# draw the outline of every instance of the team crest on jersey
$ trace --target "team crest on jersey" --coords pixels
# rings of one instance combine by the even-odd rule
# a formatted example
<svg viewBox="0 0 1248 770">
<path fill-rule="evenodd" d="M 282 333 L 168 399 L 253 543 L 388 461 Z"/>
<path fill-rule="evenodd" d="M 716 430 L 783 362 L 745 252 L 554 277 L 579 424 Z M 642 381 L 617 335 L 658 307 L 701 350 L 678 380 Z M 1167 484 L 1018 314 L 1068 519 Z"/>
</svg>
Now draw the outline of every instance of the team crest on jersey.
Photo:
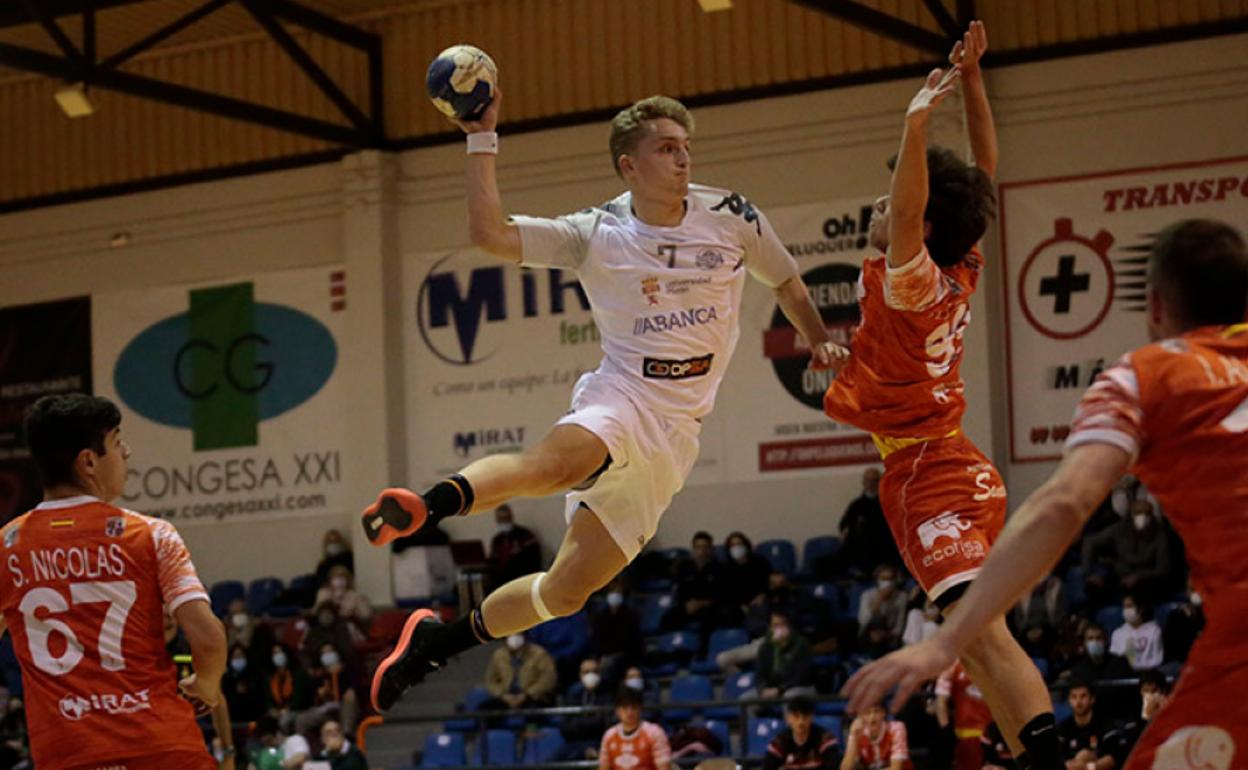
<svg viewBox="0 0 1248 770">
<path fill-rule="evenodd" d="M 114 516 L 107 519 L 105 525 L 105 532 L 106 536 L 115 538 L 120 537 L 124 534 L 125 528 L 125 521 L 123 517 L 119 516 Z"/>
<path fill-rule="evenodd" d="M 4 548 L 11 548 L 15 546 L 17 542 L 20 529 L 18 526 L 13 526 L 4 532 L 3 539 Z"/>
<path fill-rule="evenodd" d="M 700 268 L 706 270 L 713 270 L 724 264 L 724 256 L 714 249 L 705 249 L 698 253 L 695 259 L 695 264 Z"/>
<path fill-rule="evenodd" d="M 661 292 L 661 288 L 659 278 L 655 276 L 648 276 L 641 279 L 641 288 L 642 294 L 647 298 L 649 305 L 658 305 L 658 300 L 657 294 Z"/>
</svg>

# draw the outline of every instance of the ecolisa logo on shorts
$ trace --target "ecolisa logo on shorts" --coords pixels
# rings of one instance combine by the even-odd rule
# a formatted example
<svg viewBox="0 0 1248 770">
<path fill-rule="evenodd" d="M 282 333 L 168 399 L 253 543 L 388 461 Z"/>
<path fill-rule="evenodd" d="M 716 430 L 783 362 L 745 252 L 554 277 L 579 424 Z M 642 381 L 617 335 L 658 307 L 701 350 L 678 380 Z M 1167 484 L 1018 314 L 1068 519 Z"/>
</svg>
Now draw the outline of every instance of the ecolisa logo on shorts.
<svg viewBox="0 0 1248 770">
<path fill-rule="evenodd" d="M 643 362 L 643 374 L 645 378 L 660 379 L 670 379 L 674 380 L 705 376 L 711 369 L 713 354 L 677 361 L 662 360 L 646 357 Z"/>
<path fill-rule="evenodd" d="M 102 712 L 109 715 L 129 714 L 151 708 L 149 690 L 143 689 L 133 693 L 109 694 L 94 693 L 86 697 L 71 695 L 67 695 L 60 700 L 59 709 L 62 716 L 71 721 L 79 721 L 92 712 Z"/>
<path fill-rule="evenodd" d="M 120 353 L 114 371 L 114 386 L 120 398 L 134 411 L 160 424 L 192 430 L 195 451 L 257 445 L 259 423 L 295 408 L 315 395 L 329 379 L 337 363 L 337 349 L 333 335 L 319 320 L 291 307 L 254 302 L 253 283 L 241 283 L 189 291 L 189 311 L 159 321 L 138 334 Z"/>
<path fill-rule="evenodd" d="M 972 524 L 961 520 L 958 514 L 953 512 L 946 512 L 935 518 L 918 524 L 917 533 L 921 545 L 926 552 L 921 561 L 924 567 L 930 567 L 939 562 L 960 557 L 968 559 L 976 559 L 984 556 L 986 552 L 983 543 L 977 539 L 962 539 L 962 533 L 972 528 Z M 938 547 L 937 542 L 942 539 L 953 541 Z"/>
</svg>

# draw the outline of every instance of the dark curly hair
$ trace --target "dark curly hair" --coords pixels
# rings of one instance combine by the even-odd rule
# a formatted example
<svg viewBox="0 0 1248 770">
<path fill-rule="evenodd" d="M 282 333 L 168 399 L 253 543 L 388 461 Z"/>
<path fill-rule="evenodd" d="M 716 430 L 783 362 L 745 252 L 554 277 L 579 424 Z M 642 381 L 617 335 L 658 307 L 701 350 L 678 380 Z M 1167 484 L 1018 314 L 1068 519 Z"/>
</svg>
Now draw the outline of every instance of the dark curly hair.
<svg viewBox="0 0 1248 770">
<path fill-rule="evenodd" d="M 933 146 L 927 148 L 927 161 L 929 181 L 929 195 L 924 217 L 932 232 L 924 239 L 930 255 L 938 265 L 945 267 L 957 264 L 984 235 L 990 219 L 995 218 L 996 196 L 991 178 L 981 169 L 965 162 L 949 149 Z M 890 170 L 895 168 L 898 157 L 894 155 L 887 163 Z"/>
<path fill-rule="evenodd" d="M 105 436 L 120 424 L 121 416 L 117 407 L 108 399 L 80 393 L 45 395 L 27 409 L 23 422 L 23 435 L 45 487 L 74 482 L 74 464 L 81 450 L 89 448 L 101 456 L 106 453 Z"/>
</svg>

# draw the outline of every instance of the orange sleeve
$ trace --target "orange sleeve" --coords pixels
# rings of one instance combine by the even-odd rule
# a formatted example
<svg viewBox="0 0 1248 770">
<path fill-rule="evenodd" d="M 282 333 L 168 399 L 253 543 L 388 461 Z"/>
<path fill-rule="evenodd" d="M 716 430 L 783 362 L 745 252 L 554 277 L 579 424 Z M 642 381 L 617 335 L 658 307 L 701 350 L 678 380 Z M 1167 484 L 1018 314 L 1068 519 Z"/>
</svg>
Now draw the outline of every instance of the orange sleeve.
<svg viewBox="0 0 1248 770">
<path fill-rule="evenodd" d="M 1101 373 L 1085 393 L 1076 409 L 1069 436 L 1065 445 L 1066 451 L 1083 444 L 1102 443 L 1120 447 L 1134 460 L 1144 439 L 1144 416 L 1140 401 L 1139 382 L 1129 354 Z"/>
<path fill-rule="evenodd" d="M 210 601 L 192 562 L 190 554 L 178 532 L 167 520 L 154 519 L 148 521 L 155 548 L 157 574 L 163 603 L 167 612 L 171 613 L 186 602 L 196 600 Z"/>
<path fill-rule="evenodd" d="M 891 750 L 890 761 L 900 760 L 904 761 L 909 759 L 908 744 L 908 738 L 905 725 L 901 722 L 890 722 L 891 744 L 892 742 Z"/>
<path fill-rule="evenodd" d="M 932 259 L 925 247 L 918 255 L 900 267 L 887 267 L 884 282 L 884 296 L 886 304 L 892 309 L 913 312 L 923 311 L 940 301 L 948 291 L 941 270 Z"/>
</svg>

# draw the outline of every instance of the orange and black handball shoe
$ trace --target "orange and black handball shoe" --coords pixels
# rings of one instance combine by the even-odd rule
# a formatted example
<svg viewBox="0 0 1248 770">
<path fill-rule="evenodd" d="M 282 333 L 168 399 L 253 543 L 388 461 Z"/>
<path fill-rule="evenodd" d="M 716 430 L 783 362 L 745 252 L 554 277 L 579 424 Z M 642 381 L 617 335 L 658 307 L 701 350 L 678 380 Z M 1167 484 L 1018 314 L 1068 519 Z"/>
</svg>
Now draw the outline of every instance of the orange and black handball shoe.
<svg viewBox="0 0 1248 770">
<path fill-rule="evenodd" d="M 389 488 L 382 491 L 377 500 L 362 512 L 362 524 L 366 536 L 373 545 L 383 546 L 398 538 L 410 535 L 418 531 L 424 524 L 429 516 L 425 502 L 421 496 L 409 490 L 400 488 Z"/>
<path fill-rule="evenodd" d="M 385 713 L 396 703 L 407 689 L 423 681 L 426 675 L 445 665 L 445 661 L 434 661 L 429 651 L 431 639 L 441 625 L 434 612 L 425 608 L 413 612 L 406 621 L 401 635 L 394 649 L 378 666 L 374 674 L 371 689 L 371 703 L 378 713 Z"/>
</svg>

